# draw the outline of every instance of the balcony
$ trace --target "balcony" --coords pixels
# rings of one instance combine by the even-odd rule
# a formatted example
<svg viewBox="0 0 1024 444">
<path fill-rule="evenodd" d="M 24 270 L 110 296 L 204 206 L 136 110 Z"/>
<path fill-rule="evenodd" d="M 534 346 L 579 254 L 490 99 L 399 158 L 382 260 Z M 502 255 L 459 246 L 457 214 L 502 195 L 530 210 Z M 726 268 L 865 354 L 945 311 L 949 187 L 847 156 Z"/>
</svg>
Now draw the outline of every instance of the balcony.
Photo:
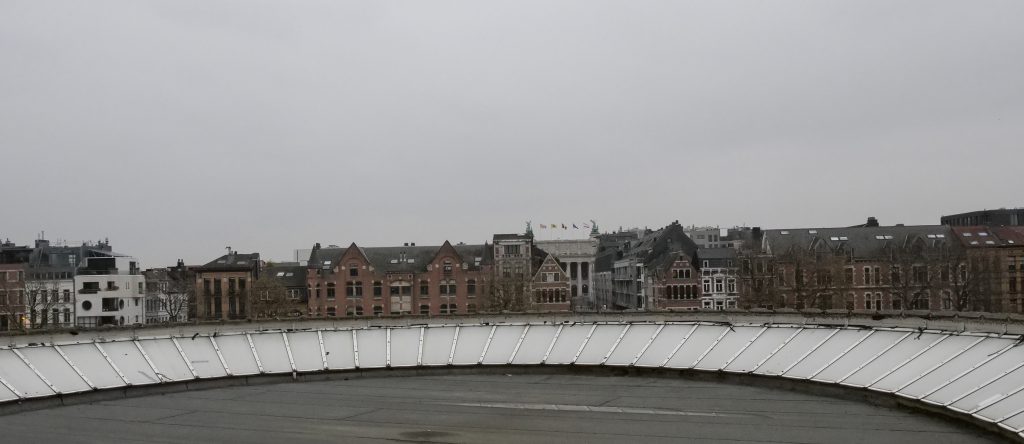
<svg viewBox="0 0 1024 444">
<path fill-rule="evenodd" d="M 98 288 L 82 288 L 77 291 L 78 294 L 96 294 L 100 291 L 99 290 Z"/>
</svg>

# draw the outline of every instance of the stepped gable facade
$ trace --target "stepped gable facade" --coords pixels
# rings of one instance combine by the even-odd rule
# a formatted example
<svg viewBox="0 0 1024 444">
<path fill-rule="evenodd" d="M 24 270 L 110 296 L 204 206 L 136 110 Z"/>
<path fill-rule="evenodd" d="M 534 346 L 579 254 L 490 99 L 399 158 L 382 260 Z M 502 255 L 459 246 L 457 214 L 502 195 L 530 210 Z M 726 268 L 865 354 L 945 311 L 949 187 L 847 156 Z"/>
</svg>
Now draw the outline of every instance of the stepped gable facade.
<svg viewBox="0 0 1024 444">
<path fill-rule="evenodd" d="M 481 245 L 452 244 L 446 240 L 441 246 L 418 246 L 414 244 L 392 247 L 361 247 L 354 243 L 345 248 L 335 247 L 322 248 L 319 244 L 314 245 L 308 261 L 306 273 L 309 312 L 310 316 L 345 317 L 409 314 L 431 315 L 466 314 L 478 311 L 487 281 L 491 273 L 491 246 L 485 243 Z"/>
</svg>

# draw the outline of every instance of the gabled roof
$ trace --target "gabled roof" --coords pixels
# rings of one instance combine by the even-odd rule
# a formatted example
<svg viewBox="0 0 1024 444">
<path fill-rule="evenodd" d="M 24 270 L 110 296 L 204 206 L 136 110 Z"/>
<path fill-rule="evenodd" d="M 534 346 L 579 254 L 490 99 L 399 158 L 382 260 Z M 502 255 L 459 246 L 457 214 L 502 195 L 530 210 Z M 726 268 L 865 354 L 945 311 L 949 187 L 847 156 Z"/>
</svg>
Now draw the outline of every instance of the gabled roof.
<svg viewBox="0 0 1024 444">
<path fill-rule="evenodd" d="M 692 259 L 696 257 L 698 246 L 685 232 L 683 227 L 675 221 L 658 232 L 660 233 L 651 241 L 650 250 L 643 263 L 649 268 L 656 269 L 662 269 L 667 267 L 673 263 L 680 255 L 688 257 Z"/>
<path fill-rule="evenodd" d="M 567 276 L 566 270 L 562 268 L 556 258 L 552 254 L 547 254 L 546 256 L 536 268 L 536 271 L 531 279 L 535 282 L 539 282 L 540 277 L 542 268 L 547 265 L 553 265 L 561 272 L 563 276 Z"/>
<path fill-rule="evenodd" d="M 427 266 L 441 253 L 443 248 L 451 248 L 463 263 L 467 264 L 469 270 L 476 270 L 491 263 L 490 244 L 474 245 L 457 244 L 453 245 L 446 241 L 445 245 L 437 246 L 358 247 L 355 243 L 346 248 L 313 248 L 308 263 L 308 269 L 320 269 L 326 267 L 332 269 L 336 266 L 346 266 L 339 263 L 349 250 L 357 251 L 378 271 L 385 273 L 418 273 L 425 272 Z"/>
</svg>

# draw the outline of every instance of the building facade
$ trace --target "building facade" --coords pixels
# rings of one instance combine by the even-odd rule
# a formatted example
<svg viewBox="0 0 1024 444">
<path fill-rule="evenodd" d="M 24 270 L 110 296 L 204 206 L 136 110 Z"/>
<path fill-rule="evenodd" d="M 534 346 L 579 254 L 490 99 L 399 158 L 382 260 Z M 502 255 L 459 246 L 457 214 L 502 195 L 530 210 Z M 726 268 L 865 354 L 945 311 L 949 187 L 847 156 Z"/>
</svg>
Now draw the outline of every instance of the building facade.
<svg viewBox="0 0 1024 444">
<path fill-rule="evenodd" d="M 260 277 L 261 262 L 259 253 L 242 254 L 230 249 L 228 253 L 204 265 L 194 268 L 196 293 L 196 310 L 195 317 L 202 320 L 228 320 L 249 319 L 252 314 L 252 307 L 250 290 L 252 283 Z"/>
<path fill-rule="evenodd" d="M 535 241 L 535 246 L 553 257 L 558 263 L 560 267 L 567 275 L 569 287 L 569 297 L 574 311 L 597 311 L 597 300 L 594 293 L 595 279 L 594 273 L 597 249 L 599 241 L 595 238 L 588 239 Z"/>
<path fill-rule="evenodd" d="M 417 246 L 412 242 L 399 247 L 363 248 L 353 243 L 347 248 L 321 248 L 318 243 L 312 250 L 307 267 L 308 313 L 315 317 L 353 317 L 409 314 L 432 315 L 465 314 L 480 311 L 483 292 L 491 275 L 488 245 L 453 245 L 447 241 L 442 246 Z"/>
<path fill-rule="evenodd" d="M 709 248 L 698 250 L 698 257 L 701 280 L 700 297 L 702 310 L 721 310 L 738 308 L 739 294 L 738 258 L 736 250 L 732 248 Z"/>
<path fill-rule="evenodd" d="M 146 321 L 145 310 L 145 300 L 146 294 L 145 279 L 135 258 L 124 256 L 111 256 L 107 257 L 86 257 L 74 277 L 74 284 L 76 291 L 76 310 L 75 325 L 83 327 L 95 327 L 107 325 L 129 325 L 142 324 Z"/>
</svg>

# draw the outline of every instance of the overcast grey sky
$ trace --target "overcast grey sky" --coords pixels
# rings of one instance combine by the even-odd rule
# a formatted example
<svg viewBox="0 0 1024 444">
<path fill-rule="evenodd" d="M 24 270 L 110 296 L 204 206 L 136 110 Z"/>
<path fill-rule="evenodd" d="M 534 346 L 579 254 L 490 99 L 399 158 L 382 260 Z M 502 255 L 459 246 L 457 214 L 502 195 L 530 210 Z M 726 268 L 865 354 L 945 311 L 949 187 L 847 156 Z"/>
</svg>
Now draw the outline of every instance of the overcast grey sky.
<svg viewBox="0 0 1024 444">
<path fill-rule="evenodd" d="M 541 223 L 582 223 L 595 218 L 604 230 L 625 226 L 659 226 L 677 219 L 686 225 L 843 226 L 876 216 L 884 223 L 931 224 L 945 213 L 1022 204 L 1024 142 L 1024 0 L 660 1 L 651 0 L 373 1 L 76 1 L 3 0 L 0 4 L 0 167 L 3 198 L 0 236 L 29 244 L 39 231 L 74 242 L 108 236 L 117 251 L 137 255 L 146 267 L 211 261 L 228 246 L 282 260 L 315 242 L 375 246 L 401 243 L 482 242 L 496 232 L 521 232 L 525 220 Z"/>
</svg>

